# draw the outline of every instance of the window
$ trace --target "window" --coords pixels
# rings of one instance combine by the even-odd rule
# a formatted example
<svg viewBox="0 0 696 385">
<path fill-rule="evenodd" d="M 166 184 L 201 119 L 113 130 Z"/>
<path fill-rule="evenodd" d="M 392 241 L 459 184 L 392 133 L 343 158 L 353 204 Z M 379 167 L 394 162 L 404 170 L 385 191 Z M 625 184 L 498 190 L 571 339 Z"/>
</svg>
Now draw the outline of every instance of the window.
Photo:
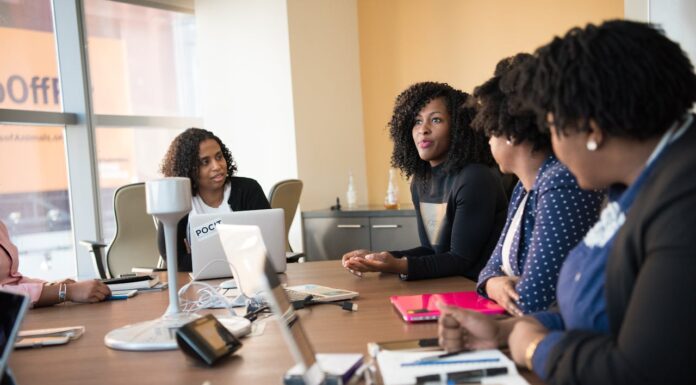
<svg viewBox="0 0 696 385">
<path fill-rule="evenodd" d="M 113 196 L 116 189 L 126 184 L 160 178 L 159 166 L 170 143 L 182 130 L 178 129 L 143 127 L 124 128 L 118 127 L 97 127 L 97 151 L 99 155 L 100 195 L 104 239 L 110 240 L 115 236 L 116 226 L 113 210 Z"/>
<path fill-rule="evenodd" d="M 20 251 L 20 271 L 25 275 L 49 280 L 70 277 L 87 278 L 95 276 L 87 249 L 74 244 L 83 239 L 110 241 L 115 231 L 112 204 L 113 192 L 121 185 L 159 177 L 159 164 L 171 140 L 186 127 L 199 126 L 195 70 L 195 19 L 192 13 L 192 4 L 178 3 L 176 8 L 169 9 L 166 2 L 142 1 L 149 6 L 136 5 L 137 1 L 75 0 L 34 0 L 30 1 L 0 0 L 0 49 L 7 54 L 0 63 L 0 205 L 0 219 L 10 228 L 10 234 Z M 80 19 L 84 21 L 86 45 L 78 32 Z M 88 60 L 90 85 L 81 63 Z M 87 115 L 92 119 L 77 119 Z"/>
<path fill-rule="evenodd" d="M 160 177 L 159 165 L 170 143 L 176 135 L 189 126 L 200 125 L 195 121 L 170 119 L 196 115 L 198 110 L 194 78 L 195 48 L 195 20 L 194 15 L 104 0 L 90 0 L 85 2 L 85 10 L 89 48 L 90 77 L 92 82 L 94 111 L 98 114 L 96 136 L 103 234 L 106 240 L 112 239 L 116 231 L 113 215 L 113 193 L 122 185 Z M 162 116 L 168 117 L 164 126 Z"/>
<path fill-rule="evenodd" d="M 197 116 L 196 95 L 194 84 L 195 35 L 195 21 L 193 15 L 104 0 L 90 0 L 85 2 L 85 9 L 89 47 L 90 72 L 93 89 L 94 113 L 101 114 L 165 116 Z"/>
<path fill-rule="evenodd" d="M 71 230 L 70 210 L 67 189 L 67 173 L 63 132 L 63 126 L 2 125 L 0 132 L 0 218 L 7 226 L 13 241 L 19 248 L 21 269 L 25 275 L 50 279 L 75 275 L 75 262 Z M 0 51 L 13 53 L 4 56 L 0 64 L 0 108 L 33 111 L 61 111 L 60 86 L 58 75 L 55 37 L 49 0 L 25 2 L 0 0 Z"/>
<path fill-rule="evenodd" d="M 59 80 L 57 74 L 57 59 L 55 49 L 55 39 L 50 0 L 24 1 L 0 0 L 0 52 L 7 53 L 0 62 L 0 108 L 27 110 L 54 111 L 61 111 Z"/>
</svg>

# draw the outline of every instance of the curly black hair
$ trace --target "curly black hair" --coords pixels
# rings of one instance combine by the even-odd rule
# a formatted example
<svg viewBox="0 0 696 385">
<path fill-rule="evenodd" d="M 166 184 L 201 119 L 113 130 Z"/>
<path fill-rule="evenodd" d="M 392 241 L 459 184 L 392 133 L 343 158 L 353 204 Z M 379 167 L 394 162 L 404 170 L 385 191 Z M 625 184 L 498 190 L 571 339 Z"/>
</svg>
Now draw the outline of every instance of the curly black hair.
<svg viewBox="0 0 696 385">
<path fill-rule="evenodd" d="M 484 132 L 488 136 L 505 137 L 516 144 L 526 141 L 532 143 L 532 151 L 546 151 L 550 149 L 551 145 L 549 133 L 540 131 L 537 126 L 536 115 L 532 109 L 526 108 L 520 102 L 521 92 L 520 88 L 525 84 L 518 81 L 519 73 L 514 70 L 525 64 L 529 64 L 527 68 L 531 68 L 530 64 L 534 59 L 531 54 L 520 53 L 514 56 L 506 58 L 498 62 L 493 77 L 479 86 L 475 88 L 468 104 L 477 106 L 477 112 L 472 124 L 473 129 Z"/>
<path fill-rule="evenodd" d="M 535 110 L 542 128 L 547 129 L 546 114 L 552 112 L 555 126 L 561 134 L 572 131 L 587 131 L 591 119 L 608 135 L 643 140 L 661 135 L 678 119 L 690 109 L 696 100 L 696 78 L 693 65 L 677 43 L 667 38 L 662 30 L 650 24 L 623 20 L 611 20 L 598 25 L 589 24 L 583 28 L 573 28 L 562 37 L 556 37 L 548 44 L 536 50 L 536 69 L 530 72 L 527 100 Z"/>
<path fill-rule="evenodd" d="M 224 158 L 227 164 L 227 183 L 237 170 L 236 164 L 229 150 L 217 136 L 211 132 L 207 130 L 199 128 L 188 128 L 173 140 L 168 149 L 162 162 L 160 170 L 165 177 L 188 177 L 191 181 L 192 195 L 197 195 L 198 191 L 199 153 L 200 144 L 206 140 L 213 139 L 219 144 Z"/>
<path fill-rule="evenodd" d="M 396 99 L 392 117 L 388 125 L 391 139 L 395 143 L 391 159 L 392 166 L 400 169 L 407 178 L 413 176 L 425 180 L 430 173 L 431 168 L 428 162 L 421 159 L 413 140 L 412 131 L 415 124 L 415 118 L 422 108 L 431 101 L 438 98 L 444 98 L 450 118 L 450 146 L 443 166 L 445 171 L 449 173 L 459 172 L 467 163 L 482 163 L 491 166 L 495 164 L 484 134 L 471 129 L 470 125 L 476 110 L 464 104 L 469 95 L 444 83 L 430 82 L 420 82 L 412 85 L 400 94 Z"/>
</svg>

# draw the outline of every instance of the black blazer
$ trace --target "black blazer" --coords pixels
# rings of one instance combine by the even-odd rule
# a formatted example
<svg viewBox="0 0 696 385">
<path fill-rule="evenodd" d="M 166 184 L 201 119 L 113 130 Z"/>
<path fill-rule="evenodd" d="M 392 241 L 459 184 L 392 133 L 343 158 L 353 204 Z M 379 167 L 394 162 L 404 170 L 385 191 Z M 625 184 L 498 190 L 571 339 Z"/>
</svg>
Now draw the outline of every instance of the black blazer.
<svg viewBox="0 0 696 385">
<path fill-rule="evenodd" d="M 270 205 L 260 185 L 254 179 L 234 176 L 230 179 L 231 185 L 231 191 L 228 203 L 233 211 L 242 211 L 266 209 L 270 209 Z M 179 221 L 177 228 L 178 271 L 188 272 L 192 271 L 192 263 L 191 256 L 187 249 L 185 242 L 188 224 L 188 214 Z M 166 257 L 163 226 L 158 224 L 158 246 L 160 254 L 164 259 Z"/>
<path fill-rule="evenodd" d="M 627 215 L 625 223 L 617 235 L 607 263 L 605 288 L 610 334 L 579 330 L 569 331 L 551 353 L 546 366 L 551 384 L 681 384 L 692 383 L 696 377 L 696 124 L 692 124 L 682 137 L 668 148 L 653 171 L 653 175 L 640 192 Z"/>
</svg>

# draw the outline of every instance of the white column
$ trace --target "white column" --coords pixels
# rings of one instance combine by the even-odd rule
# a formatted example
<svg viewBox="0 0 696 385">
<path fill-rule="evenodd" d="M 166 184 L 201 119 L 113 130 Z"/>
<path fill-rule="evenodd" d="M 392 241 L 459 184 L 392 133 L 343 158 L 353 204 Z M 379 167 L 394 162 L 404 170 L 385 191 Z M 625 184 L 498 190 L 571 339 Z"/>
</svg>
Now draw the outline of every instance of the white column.
<svg viewBox="0 0 696 385">
<path fill-rule="evenodd" d="M 84 18 L 82 0 L 53 2 L 55 32 L 61 83 L 62 103 L 64 112 L 77 114 L 77 123 L 65 125 L 65 135 L 66 157 L 68 165 L 69 195 L 73 221 L 72 225 L 75 251 L 77 256 L 77 276 L 81 279 L 96 277 L 89 252 L 78 243 L 82 240 L 100 241 L 102 236 L 99 200 L 99 182 L 94 137 L 92 105 L 89 90 L 89 71 L 87 55 L 86 34 L 84 30 Z"/>
</svg>

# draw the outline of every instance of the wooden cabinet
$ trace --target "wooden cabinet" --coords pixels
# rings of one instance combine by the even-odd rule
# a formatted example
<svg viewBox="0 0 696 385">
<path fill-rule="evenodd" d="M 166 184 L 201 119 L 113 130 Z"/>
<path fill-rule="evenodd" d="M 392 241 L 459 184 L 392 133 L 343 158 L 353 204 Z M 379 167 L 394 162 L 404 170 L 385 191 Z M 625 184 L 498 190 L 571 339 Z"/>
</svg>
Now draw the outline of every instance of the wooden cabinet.
<svg viewBox="0 0 696 385">
<path fill-rule="evenodd" d="M 412 208 L 397 210 L 387 210 L 377 207 L 363 207 L 355 209 L 336 211 L 323 210 L 303 212 L 302 217 L 304 240 L 304 250 L 307 261 L 312 261 L 338 259 L 346 252 L 357 249 L 368 249 L 376 251 L 401 250 L 420 246 L 417 227 L 415 212 Z"/>
</svg>

